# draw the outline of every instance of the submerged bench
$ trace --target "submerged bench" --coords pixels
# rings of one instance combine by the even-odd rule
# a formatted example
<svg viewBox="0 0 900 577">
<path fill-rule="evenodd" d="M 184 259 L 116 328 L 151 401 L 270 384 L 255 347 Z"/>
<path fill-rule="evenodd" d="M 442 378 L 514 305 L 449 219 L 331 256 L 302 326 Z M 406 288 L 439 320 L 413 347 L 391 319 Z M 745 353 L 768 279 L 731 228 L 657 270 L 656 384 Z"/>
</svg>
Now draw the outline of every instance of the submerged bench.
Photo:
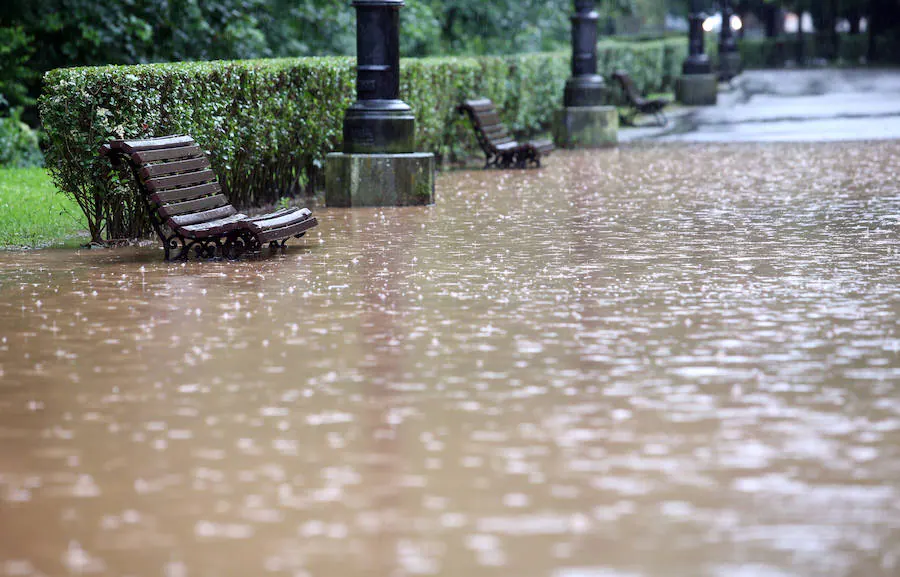
<svg viewBox="0 0 900 577">
<path fill-rule="evenodd" d="M 662 98 L 654 99 L 648 99 L 642 96 L 636 87 L 632 78 L 627 73 L 619 71 L 613 74 L 612 78 L 619 83 L 626 98 L 628 104 L 632 112 L 628 117 L 624 119 L 625 123 L 633 126 L 636 118 L 638 114 L 654 115 L 659 126 L 664 126 L 669 122 L 665 115 L 664 108 L 671 102 L 667 99 Z"/>
<path fill-rule="evenodd" d="M 303 236 L 307 230 L 319 224 L 308 209 L 288 208 L 252 218 L 237 211 L 226 199 L 206 154 L 190 136 L 166 136 L 139 140 L 112 140 L 101 147 L 100 154 L 108 158 L 114 166 L 120 166 L 123 159 L 130 168 L 148 209 L 153 227 L 164 246 L 166 260 L 187 258 L 191 250 L 201 257 L 235 256 L 245 251 L 257 251 L 266 244 L 273 248 L 283 247 L 289 238 Z"/>
<path fill-rule="evenodd" d="M 540 168 L 542 156 L 547 154 L 555 148 L 551 140 L 532 141 L 525 143 L 516 142 L 506 127 L 501 121 L 493 103 L 488 99 L 466 100 L 457 108 L 458 112 L 468 114 L 476 135 L 478 142 L 486 157 L 485 169 L 494 166 L 505 168 L 513 167 L 526 168 L 529 164 Z"/>
</svg>

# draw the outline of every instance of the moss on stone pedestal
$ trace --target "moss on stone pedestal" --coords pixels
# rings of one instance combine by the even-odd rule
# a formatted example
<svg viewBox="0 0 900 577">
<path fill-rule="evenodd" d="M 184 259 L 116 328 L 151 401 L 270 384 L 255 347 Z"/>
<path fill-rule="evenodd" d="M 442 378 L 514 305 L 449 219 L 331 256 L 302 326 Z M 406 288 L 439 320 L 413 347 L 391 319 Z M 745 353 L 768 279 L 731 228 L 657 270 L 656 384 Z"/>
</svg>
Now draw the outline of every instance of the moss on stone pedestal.
<svg viewBox="0 0 900 577">
<path fill-rule="evenodd" d="M 326 205 L 331 207 L 392 206 L 425 205 L 434 203 L 434 155 L 430 153 L 388 154 L 355 154 L 333 153 L 326 156 Z"/>
<path fill-rule="evenodd" d="M 618 139 L 618 114 L 616 108 L 611 106 L 594 106 L 592 107 L 568 107 L 555 112 L 553 120 L 553 134 L 556 145 L 562 148 L 596 148 L 614 146 Z"/>
<path fill-rule="evenodd" d="M 681 104 L 693 106 L 715 105 L 717 101 L 718 85 L 718 80 L 716 74 L 688 74 L 678 78 L 676 84 L 676 98 Z"/>
</svg>

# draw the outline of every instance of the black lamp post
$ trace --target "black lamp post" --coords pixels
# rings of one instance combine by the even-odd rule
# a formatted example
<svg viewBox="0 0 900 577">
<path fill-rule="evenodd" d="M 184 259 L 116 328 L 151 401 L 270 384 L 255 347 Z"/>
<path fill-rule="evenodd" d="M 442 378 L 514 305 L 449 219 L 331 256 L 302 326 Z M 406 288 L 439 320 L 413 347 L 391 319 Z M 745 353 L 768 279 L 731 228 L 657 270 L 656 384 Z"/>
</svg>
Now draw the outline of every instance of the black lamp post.
<svg viewBox="0 0 900 577">
<path fill-rule="evenodd" d="M 722 0 L 722 20 L 719 44 L 719 52 L 737 52 L 737 45 L 735 40 L 731 22 L 733 11 L 730 0 Z"/>
<path fill-rule="evenodd" d="M 728 82 L 738 74 L 740 65 L 740 57 L 731 23 L 733 12 L 730 0 L 721 0 L 721 8 L 722 20 L 718 52 L 719 50 L 719 77 Z"/>
<path fill-rule="evenodd" d="M 354 0 L 352 4 L 357 13 L 357 101 L 346 110 L 343 128 L 344 144 L 343 149 L 345 153 L 367 154 L 374 153 L 412 153 L 415 147 L 415 121 L 411 107 L 399 98 L 399 9 L 404 6 L 404 0 Z"/>
<path fill-rule="evenodd" d="M 805 44 L 803 22 L 803 17 L 805 6 L 805 2 L 798 2 L 797 10 L 798 22 L 797 36 L 796 39 L 797 66 L 803 66 L 805 61 Z"/>
<path fill-rule="evenodd" d="M 595 0 L 575 0 L 575 13 L 572 17 L 572 76 L 566 83 L 564 94 L 564 107 L 584 107 L 599 106 L 603 103 L 605 96 L 605 86 L 603 77 L 597 74 L 597 58 L 598 22 L 599 16 L 595 8 Z"/>
<path fill-rule="evenodd" d="M 709 58 L 705 53 L 703 23 L 706 17 L 702 12 L 702 0 L 691 0 L 690 4 L 689 25 L 689 54 L 682 67 L 683 75 L 711 74 L 712 69 Z"/>
</svg>

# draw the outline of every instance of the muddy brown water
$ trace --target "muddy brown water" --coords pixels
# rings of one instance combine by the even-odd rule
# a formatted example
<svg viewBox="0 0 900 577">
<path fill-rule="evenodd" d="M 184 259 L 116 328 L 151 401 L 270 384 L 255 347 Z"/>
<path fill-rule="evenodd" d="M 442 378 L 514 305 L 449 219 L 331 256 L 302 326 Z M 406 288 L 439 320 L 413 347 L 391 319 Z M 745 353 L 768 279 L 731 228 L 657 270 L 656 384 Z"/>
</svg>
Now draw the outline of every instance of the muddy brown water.
<svg viewBox="0 0 900 577">
<path fill-rule="evenodd" d="M 900 178 L 900 143 L 655 147 L 554 154 L 540 172 L 463 171 L 440 175 L 434 208 L 318 210 L 321 227 L 280 255 L 259 260 L 164 264 L 160 249 L 0 252 L 0 576 L 106 575 L 163 577 L 288 575 L 294 577 L 401 575 L 597 577 L 846 575 L 900 575 Z"/>
</svg>

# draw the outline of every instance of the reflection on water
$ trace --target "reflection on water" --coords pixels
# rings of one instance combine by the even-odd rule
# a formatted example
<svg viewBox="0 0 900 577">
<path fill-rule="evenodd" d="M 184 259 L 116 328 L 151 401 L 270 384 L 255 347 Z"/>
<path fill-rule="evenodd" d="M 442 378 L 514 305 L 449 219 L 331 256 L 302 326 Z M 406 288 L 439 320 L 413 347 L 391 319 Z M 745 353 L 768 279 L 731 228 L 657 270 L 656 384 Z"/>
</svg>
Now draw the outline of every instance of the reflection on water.
<svg viewBox="0 0 900 577">
<path fill-rule="evenodd" d="M 439 205 L 429 208 L 317 211 L 321 226 L 281 256 L 256 261 L 164 264 L 159 249 L 0 253 L 0 575 L 246 576 L 429 575 L 596 577 L 692 576 L 897 575 L 900 571 L 900 293 L 898 143 L 626 149 L 554 155 L 541 172 L 455 172 L 438 179 Z"/>
</svg>

